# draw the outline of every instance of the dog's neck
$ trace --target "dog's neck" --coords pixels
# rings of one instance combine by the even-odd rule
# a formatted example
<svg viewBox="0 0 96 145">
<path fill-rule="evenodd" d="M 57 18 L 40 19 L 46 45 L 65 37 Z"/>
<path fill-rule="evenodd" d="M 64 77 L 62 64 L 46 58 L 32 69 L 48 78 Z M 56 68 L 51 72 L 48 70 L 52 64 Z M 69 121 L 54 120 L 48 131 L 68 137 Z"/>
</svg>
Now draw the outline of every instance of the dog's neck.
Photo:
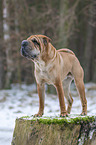
<svg viewBox="0 0 96 145">
<path fill-rule="evenodd" d="M 56 55 L 56 50 L 52 44 L 50 43 L 48 43 L 48 47 L 47 45 L 48 49 L 47 47 L 44 53 L 42 53 L 41 58 L 44 62 L 48 64 L 49 62 L 53 60 L 55 55 Z"/>
<path fill-rule="evenodd" d="M 48 54 L 50 55 L 50 62 L 53 62 L 56 57 L 56 50 L 55 47 L 50 42 L 49 47 L 50 49 L 49 49 L 49 53 Z M 51 55 L 50 54 L 51 54 Z"/>
<path fill-rule="evenodd" d="M 48 51 L 45 52 L 41 54 L 40 58 L 38 58 L 40 59 L 35 62 L 36 66 L 40 67 L 39 68 L 39 69 L 43 67 L 43 68 L 47 66 L 49 66 L 47 65 L 51 63 L 55 60 L 56 56 L 56 50 L 52 44 L 50 42 L 48 45 Z"/>
</svg>

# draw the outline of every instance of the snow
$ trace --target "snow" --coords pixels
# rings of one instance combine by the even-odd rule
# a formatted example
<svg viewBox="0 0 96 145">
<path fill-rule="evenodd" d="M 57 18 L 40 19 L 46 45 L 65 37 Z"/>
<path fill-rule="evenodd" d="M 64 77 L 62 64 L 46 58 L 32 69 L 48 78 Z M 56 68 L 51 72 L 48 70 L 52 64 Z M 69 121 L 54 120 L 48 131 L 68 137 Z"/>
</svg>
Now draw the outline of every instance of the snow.
<svg viewBox="0 0 96 145">
<path fill-rule="evenodd" d="M 12 87 L 12 89 L 8 90 L 1 90 L 0 93 L 0 118 L 1 116 L 0 123 L 0 145 L 10 145 L 12 140 L 13 132 L 15 125 L 15 119 L 18 117 L 25 116 L 29 115 L 29 116 L 33 115 L 38 112 L 39 100 L 38 95 L 36 91 L 36 85 L 32 85 L 26 86 L 28 85 L 22 84 L 21 86 L 18 84 L 13 84 Z M 51 94 L 47 94 L 46 92 L 45 101 L 45 107 L 44 116 L 59 116 L 60 112 L 59 102 L 58 99 L 57 95 Z M 88 115 L 96 115 L 96 97 L 95 99 L 96 93 L 96 84 L 92 83 L 87 83 L 89 84 L 85 84 L 86 95 L 88 104 Z M 72 95 L 74 100 L 72 109 L 71 113 L 73 116 L 77 114 L 78 116 L 81 112 L 81 102 L 75 87 L 74 88 L 74 84 L 72 84 L 71 89 Z"/>
</svg>

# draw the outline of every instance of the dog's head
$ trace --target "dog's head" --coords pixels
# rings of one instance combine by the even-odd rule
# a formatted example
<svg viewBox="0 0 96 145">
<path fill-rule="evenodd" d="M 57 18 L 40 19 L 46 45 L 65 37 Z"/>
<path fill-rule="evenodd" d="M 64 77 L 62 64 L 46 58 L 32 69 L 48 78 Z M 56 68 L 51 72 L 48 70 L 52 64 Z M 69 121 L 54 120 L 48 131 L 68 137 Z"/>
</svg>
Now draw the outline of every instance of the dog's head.
<svg viewBox="0 0 96 145">
<path fill-rule="evenodd" d="M 33 61 L 39 58 L 40 56 L 43 52 L 47 52 L 48 50 L 47 51 L 48 45 L 51 40 L 50 38 L 44 35 L 33 35 L 28 38 L 26 39 L 28 40 L 23 40 L 21 44 L 21 54 L 25 57 L 29 59 L 32 59 Z"/>
</svg>

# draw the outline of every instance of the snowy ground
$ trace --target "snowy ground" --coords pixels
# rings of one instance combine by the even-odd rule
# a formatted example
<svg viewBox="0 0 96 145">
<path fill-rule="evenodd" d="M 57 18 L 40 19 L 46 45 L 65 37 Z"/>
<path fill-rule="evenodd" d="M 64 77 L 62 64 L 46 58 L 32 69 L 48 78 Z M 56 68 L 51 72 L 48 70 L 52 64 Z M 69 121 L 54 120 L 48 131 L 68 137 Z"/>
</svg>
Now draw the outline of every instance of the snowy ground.
<svg viewBox="0 0 96 145">
<path fill-rule="evenodd" d="M 36 92 L 36 86 L 34 85 L 27 86 L 23 84 L 20 89 L 19 85 L 12 85 L 12 89 L 10 90 L 1 90 L 0 93 L 0 118 L 1 116 L 0 123 L 0 145 L 10 145 L 11 143 L 13 132 L 15 124 L 15 119 L 18 117 L 29 115 L 32 115 L 38 112 L 38 96 Z M 59 103 L 57 95 L 47 94 L 46 93 L 45 102 L 45 116 L 59 116 L 60 111 L 59 107 Z M 96 84 L 92 83 L 87 83 L 89 84 L 85 84 L 86 95 L 88 104 L 88 115 L 96 115 Z M 71 93 L 72 95 L 74 100 L 72 109 L 71 114 L 80 114 L 81 112 L 81 104 L 80 99 L 77 92 L 75 86 L 74 88 L 74 84 L 72 84 L 71 89 Z"/>
</svg>

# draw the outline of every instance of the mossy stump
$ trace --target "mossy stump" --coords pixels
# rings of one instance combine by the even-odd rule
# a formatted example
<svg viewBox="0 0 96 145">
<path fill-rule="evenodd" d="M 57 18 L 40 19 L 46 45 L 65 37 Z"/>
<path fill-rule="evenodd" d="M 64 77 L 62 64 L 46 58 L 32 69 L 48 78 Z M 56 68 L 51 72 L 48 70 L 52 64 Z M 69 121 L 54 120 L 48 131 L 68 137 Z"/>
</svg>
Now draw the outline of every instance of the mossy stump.
<svg viewBox="0 0 96 145">
<path fill-rule="evenodd" d="M 56 117 L 52 118 L 44 118 L 46 117 L 39 118 L 34 118 L 30 117 L 26 116 L 28 117 L 24 117 L 16 119 L 16 123 L 13 136 L 12 145 L 51 145 L 95 145 L 96 143 L 96 117 L 94 116 L 79 117 L 71 118 L 73 117 L 61 118 Z"/>
</svg>

